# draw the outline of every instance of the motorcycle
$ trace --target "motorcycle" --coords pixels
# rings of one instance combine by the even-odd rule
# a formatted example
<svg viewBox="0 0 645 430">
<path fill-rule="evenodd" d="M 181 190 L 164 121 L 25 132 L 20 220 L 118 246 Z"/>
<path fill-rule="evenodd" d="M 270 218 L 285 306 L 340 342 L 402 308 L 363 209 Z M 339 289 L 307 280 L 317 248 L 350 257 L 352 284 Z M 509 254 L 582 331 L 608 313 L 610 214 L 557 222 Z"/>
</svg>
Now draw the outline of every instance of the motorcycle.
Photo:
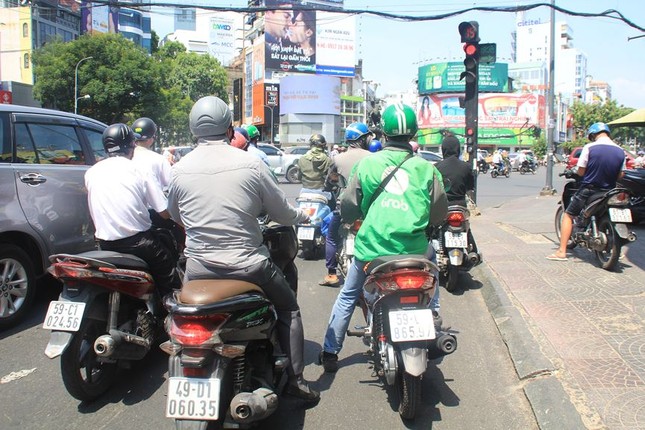
<svg viewBox="0 0 645 430">
<path fill-rule="evenodd" d="M 619 185 L 630 190 L 631 194 L 629 207 L 631 211 L 634 223 L 642 223 L 645 219 L 645 171 L 644 167 L 639 169 L 633 169 L 624 171 L 624 176 L 617 181 Z"/>
<path fill-rule="evenodd" d="M 524 175 L 525 174 L 530 173 L 535 174 L 537 170 L 537 166 L 536 165 L 533 161 L 525 160 L 521 163 L 519 170 L 520 174 Z"/>
<path fill-rule="evenodd" d="M 481 255 L 473 249 L 473 243 L 469 243 L 468 237 L 470 230 L 470 212 L 466 207 L 459 205 L 451 205 L 448 209 L 448 213 L 444 224 L 439 228 L 434 230 L 432 236 L 432 243 L 436 253 L 438 266 L 441 273 L 446 279 L 445 286 L 446 290 L 452 292 L 456 290 L 458 283 L 458 278 L 460 270 L 468 270 L 479 263 L 481 260 Z"/>
<path fill-rule="evenodd" d="M 479 160 L 478 163 L 478 172 L 483 174 L 487 174 L 490 168 L 490 165 L 484 160 Z"/>
<path fill-rule="evenodd" d="M 505 176 L 506 178 L 510 178 L 511 168 L 509 164 L 508 163 L 504 163 L 504 168 L 500 170 L 499 166 L 496 164 L 492 164 L 492 167 L 490 171 L 491 175 L 492 178 L 496 178 L 499 176 Z"/>
<path fill-rule="evenodd" d="M 142 360 L 153 346 L 163 335 L 163 319 L 165 314 L 161 299 L 145 261 L 135 256 L 111 251 L 89 251 L 78 255 L 58 254 L 50 256 L 51 265 L 47 271 L 63 283 L 63 289 L 58 300 L 50 303 L 42 328 L 53 330 L 44 354 L 51 359 L 61 356 L 60 363 L 63 384 L 71 396 L 82 401 L 92 401 L 107 391 L 115 381 L 115 374 L 119 368 L 130 368 L 134 361 Z M 161 229 L 158 234 L 165 234 L 167 239 L 176 245 L 170 232 Z M 177 270 L 183 273 L 183 261 L 179 260 Z"/>
<path fill-rule="evenodd" d="M 437 266 L 423 255 L 383 256 L 370 262 L 365 269 L 367 276 L 364 286 L 365 293 L 361 300 L 362 307 L 368 326 L 347 331 L 348 336 L 363 337 L 365 342 L 370 346 L 369 352 L 373 357 L 376 374 L 382 378 L 387 386 L 393 386 L 398 395 L 399 401 L 398 411 L 403 418 L 408 419 L 414 418 L 421 404 L 421 381 L 428 365 L 428 360 L 442 357 L 455 351 L 457 346 L 457 339 L 452 333 L 442 329 L 440 320 L 428 306 L 436 288 L 438 288 L 436 275 Z"/>
<path fill-rule="evenodd" d="M 622 246 L 628 242 L 636 241 L 636 234 L 628 229 L 626 224 L 632 223 L 632 214 L 629 207 L 631 194 L 629 190 L 619 186 L 609 190 L 598 189 L 588 200 L 580 215 L 574 218 L 572 235 L 567 244 L 567 249 L 572 249 L 579 245 L 593 251 L 602 268 L 606 270 L 612 270 L 616 265 L 620 256 Z M 555 217 L 555 225 L 556 235 L 560 240 L 562 219 L 565 210 L 574 194 L 580 187 L 581 178 L 572 170 L 567 170 L 559 175 L 571 180 L 566 183 L 563 192 Z"/>
<path fill-rule="evenodd" d="M 357 220 L 351 224 L 341 224 L 340 231 L 340 235 L 341 242 L 336 253 L 338 268 L 344 278 L 346 278 L 348 270 L 354 256 L 354 247 L 355 239 L 363 220 Z"/>
<path fill-rule="evenodd" d="M 331 194 L 321 192 L 317 193 L 310 190 L 304 190 L 296 199 L 299 208 L 303 209 L 309 215 L 310 223 L 306 224 L 299 224 L 297 227 L 297 237 L 300 242 L 304 259 L 309 260 L 314 259 L 324 254 L 325 250 L 325 236 L 322 231 L 323 220 L 331 211 L 328 203 L 331 198 Z"/>
<path fill-rule="evenodd" d="M 276 349 L 278 343 L 276 331 L 277 318 L 275 308 L 258 286 L 248 282 L 236 280 L 209 279 L 188 281 L 180 291 L 166 297 L 165 305 L 170 313 L 165 323 L 170 340 L 160 346 L 170 356 L 166 416 L 175 419 L 176 429 L 206 429 L 213 420 L 225 428 L 247 428 L 272 414 L 278 407 L 277 389 L 288 363 L 288 357 Z M 264 241 L 270 252 L 272 261 L 286 274 L 295 267 L 294 260 L 298 251 L 297 236 L 292 226 L 263 226 Z M 295 293 L 298 286 L 290 283 Z"/>
</svg>

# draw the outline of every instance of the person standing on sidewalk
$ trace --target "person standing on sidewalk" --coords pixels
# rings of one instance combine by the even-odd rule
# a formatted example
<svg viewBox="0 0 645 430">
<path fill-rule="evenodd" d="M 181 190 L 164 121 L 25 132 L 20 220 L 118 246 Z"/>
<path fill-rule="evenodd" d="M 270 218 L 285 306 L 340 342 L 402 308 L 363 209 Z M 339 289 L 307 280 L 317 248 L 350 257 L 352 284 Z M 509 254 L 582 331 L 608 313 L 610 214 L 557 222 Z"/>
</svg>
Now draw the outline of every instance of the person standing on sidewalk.
<svg viewBox="0 0 645 430">
<path fill-rule="evenodd" d="M 590 142 L 584 146 L 577 163 L 577 174 L 582 177 L 581 185 L 572 198 L 562 217 L 560 243 L 559 247 L 555 252 L 545 258 L 555 261 L 567 261 L 567 244 L 571 236 L 573 228 L 573 218 L 578 216 L 586 204 L 588 198 L 598 190 L 614 188 L 618 179 L 624 175 L 623 170 L 625 166 L 625 157 L 623 149 L 610 139 L 610 128 L 604 123 L 599 122 L 591 125 L 587 131 L 587 135 Z"/>
<path fill-rule="evenodd" d="M 334 159 L 329 171 L 327 182 L 335 183 L 339 188 L 344 188 L 354 166 L 361 160 L 372 153 L 367 150 L 367 148 L 372 136 L 366 124 L 358 122 L 349 125 L 346 130 L 345 135 L 346 142 L 349 146 L 347 152 L 341 153 L 332 158 Z M 328 273 L 319 285 L 336 287 L 340 285 L 340 281 L 337 275 L 337 268 L 338 264 L 336 256 L 340 239 L 339 232 L 341 221 L 340 211 L 337 208 L 332 212 L 326 236 L 325 250 L 326 260 L 326 266 Z"/>
<path fill-rule="evenodd" d="M 441 173 L 421 157 L 414 156 L 409 142 L 418 130 L 415 112 L 409 105 L 398 103 L 387 107 L 382 114 L 381 125 L 387 139 L 383 150 L 361 160 L 350 175 L 349 182 L 340 199 L 342 221 L 350 223 L 358 219 L 364 220 L 355 240 L 355 257 L 348 270 L 347 278 L 333 306 L 319 359 L 326 372 L 336 372 L 338 368 L 338 356 L 357 301 L 360 296 L 366 277 L 364 269 L 367 263 L 378 257 L 392 255 L 425 254 L 429 251 L 427 233 L 429 225 L 441 225 L 447 214 L 447 201 Z M 438 310 L 438 299 L 435 295 L 431 304 L 434 311 Z M 386 184 L 382 182 L 392 171 L 396 172 Z"/>
</svg>

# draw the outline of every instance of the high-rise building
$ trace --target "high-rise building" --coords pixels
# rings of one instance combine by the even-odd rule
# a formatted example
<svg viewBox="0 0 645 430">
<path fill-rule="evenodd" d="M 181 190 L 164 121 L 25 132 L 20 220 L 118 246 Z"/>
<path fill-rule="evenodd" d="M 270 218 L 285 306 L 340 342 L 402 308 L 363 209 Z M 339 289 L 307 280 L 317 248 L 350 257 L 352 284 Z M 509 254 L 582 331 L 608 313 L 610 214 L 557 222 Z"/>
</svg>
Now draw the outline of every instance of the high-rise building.
<svg viewBox="0 0 645 430">
<path fill-rule="evenodd" d="M 118 13 L 118 32 L 128 39 L 132 41 L 137 45 L 142 47 L 151 53 L 151 21 L 150 14 L 146 9 L 150 8 L 139 6 L 136 9 L 124 7 L 119 8 Z M 129 3 L 142 3 L 142 0 L 130 0 Z"/>
<path fill-rule="evenodd" d="M 174 31 L 182 30 L 191 31 L 196 31 L 196 8 L 176 8 L 174 18 Z"/>
</svg>

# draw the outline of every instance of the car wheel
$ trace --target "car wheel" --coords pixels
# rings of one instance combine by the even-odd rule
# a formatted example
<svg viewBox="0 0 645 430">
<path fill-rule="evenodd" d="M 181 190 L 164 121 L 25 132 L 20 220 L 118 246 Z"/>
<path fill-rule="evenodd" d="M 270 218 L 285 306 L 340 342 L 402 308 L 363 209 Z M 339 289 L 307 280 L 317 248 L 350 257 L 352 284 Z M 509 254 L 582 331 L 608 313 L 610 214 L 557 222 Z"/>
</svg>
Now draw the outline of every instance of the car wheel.
<svg viewBox="0 0 645 430">
<path fill-rule="evenodd" d="M 297 165 L 293 165 L 288 168 L 288 169 L 285 176 L 288 182 L 291 183 L 298 183 L 300 182 L 298 178 L 299 171 L 299 167 Z"/>
<path fill-rule="evenodd" d="M 16 324 L 28 311 L 35 297 L 36 291 L 36 277 L 33 264 L 26 253 L 20 247 L 10 244 L 0 245 L 0 328 L 9 327 Z"/>
</svg>

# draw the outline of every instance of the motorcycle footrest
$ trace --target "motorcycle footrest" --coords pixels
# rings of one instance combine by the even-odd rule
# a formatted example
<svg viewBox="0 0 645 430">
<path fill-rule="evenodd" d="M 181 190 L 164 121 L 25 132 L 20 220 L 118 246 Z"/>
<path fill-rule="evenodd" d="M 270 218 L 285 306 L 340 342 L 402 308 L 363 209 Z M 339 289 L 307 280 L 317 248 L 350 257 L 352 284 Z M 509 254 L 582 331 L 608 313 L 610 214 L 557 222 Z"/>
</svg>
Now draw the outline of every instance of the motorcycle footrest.
<svg viewBox="0 0 645 430">
<path fill-rule="evenodd" d="M 362 328 L 361 327 L 357 327 L 353 330 L 350 329 L 346 331 L 348 336 L 358 337 L 362 337 L 366 335 L 367 333 L 367 329 L 366 327 Z"/>
</svg>

